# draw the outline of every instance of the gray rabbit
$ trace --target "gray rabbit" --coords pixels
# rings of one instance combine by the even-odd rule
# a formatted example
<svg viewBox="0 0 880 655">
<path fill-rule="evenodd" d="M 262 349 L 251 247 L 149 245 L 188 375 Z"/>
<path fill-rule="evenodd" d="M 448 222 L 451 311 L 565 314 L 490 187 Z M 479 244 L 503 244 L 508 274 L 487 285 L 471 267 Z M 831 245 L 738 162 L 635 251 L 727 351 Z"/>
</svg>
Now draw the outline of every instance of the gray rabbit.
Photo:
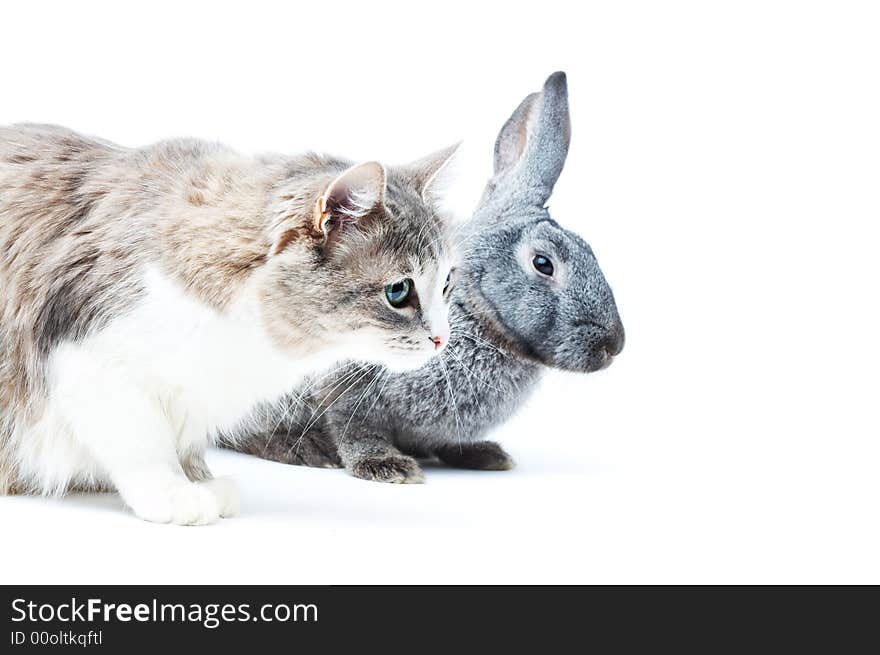
<svg viewBox="0 0 880 655">
<path fill-rule="evenodd" d="M 528 95 L 502 128 L 495 145 L 495 170 L 472 220 L 466 225 L 461 265 L 453 275 L 450 308 L 451 337 L 446 351 L 415 372 L 393 373 L 373 364 L 346 363 L 330 373 L 313 379 L 276 406 L 259 410 L 228 443 L 235 449 L 285 463 L 345 468 L 355 477 L 384 482 L 421 482 L 424 474 L 414 457 L 436 457 L 454 467 L 489 470 L 510 469 L 514 461 L 497 443 L 480 439 L 492 428 L 507 420 L 531 393 L 546 367 L 589 373 L 608 366 L 624 345 L 624 332 L 611 291 L 587 242 L 557 224 L 544 206 L 563 167 L 571 137 L 565 73 L 557 72 L 548 78 L 541 92 Z"/>
</svg>

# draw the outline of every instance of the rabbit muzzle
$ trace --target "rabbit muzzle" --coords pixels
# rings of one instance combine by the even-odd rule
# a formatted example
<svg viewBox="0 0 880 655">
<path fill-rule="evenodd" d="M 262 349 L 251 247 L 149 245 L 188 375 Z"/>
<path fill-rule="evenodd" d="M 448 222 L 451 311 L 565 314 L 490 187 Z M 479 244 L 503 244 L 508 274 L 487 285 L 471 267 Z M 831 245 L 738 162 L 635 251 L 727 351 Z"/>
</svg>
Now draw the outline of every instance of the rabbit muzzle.
<svg viewBox="0 0 880 655">
<path fill-rule="evenodd" d="M 625 332 L 621 321 L 617 319 L 609 326 L 593 321 L 583 321 L 575 324 L 574 329 L 563 345 L 556 353 L 557 367 L 580 372 L 592 372 L 608 368 L 613 362 L 615 357 L 622 351 L 625 341 Z"/>
</svg>

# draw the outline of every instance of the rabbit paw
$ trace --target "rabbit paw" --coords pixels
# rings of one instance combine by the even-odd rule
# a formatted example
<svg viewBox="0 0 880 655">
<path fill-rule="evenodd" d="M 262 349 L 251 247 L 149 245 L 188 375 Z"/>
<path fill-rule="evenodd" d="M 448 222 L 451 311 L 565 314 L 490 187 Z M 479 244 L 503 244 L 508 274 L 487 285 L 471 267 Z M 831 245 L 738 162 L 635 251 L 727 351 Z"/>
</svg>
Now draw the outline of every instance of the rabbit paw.
<svg viewBox="0 0 880 655">
<path fill-rule="evenodd" d="M 423 473 L 415 459 L 404 455 L 369 456 L 359 460 L 351 467 L 350 471 L 353 476 L 366 480 L 391 483 L 424 483 Z"/>
<path fill-rule="evenodd" d="M 437 449 L 436 453 L 440 460 L 454 467 L 481 470 L 511 470 L 515 465 L 514 461 L 499 444 L 491 441 L 480 441 L 480 442 L 460 444 L 450 444 Z"/>
</svg>

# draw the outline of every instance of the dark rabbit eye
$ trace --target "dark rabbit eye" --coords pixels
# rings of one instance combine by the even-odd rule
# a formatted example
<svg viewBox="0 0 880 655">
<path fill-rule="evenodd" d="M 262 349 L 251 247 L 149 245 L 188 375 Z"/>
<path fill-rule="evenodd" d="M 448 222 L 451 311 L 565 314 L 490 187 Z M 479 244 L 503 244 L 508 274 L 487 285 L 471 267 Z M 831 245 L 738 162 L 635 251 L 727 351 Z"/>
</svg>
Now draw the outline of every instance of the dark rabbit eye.
<svg viewBox="0 0 880 655">
<path fill-rule="evenodd" d="M 535 269 L 542 274 L 548 276 L 552 276 L 554 272 L 554 268 L 550 259 L 542 255 L 537 255 L 533 258 L 532 262 Z"/>
<path fill-rule="evenodd" d="M 409 279 L 405 279 L 398 282 L 386 285 L 385 288 L 385 294 L 388 301 L 391 306 L 397 308 L 404 306 L 408 301 L 412 287 L 412 281 Z"/>
</svg>

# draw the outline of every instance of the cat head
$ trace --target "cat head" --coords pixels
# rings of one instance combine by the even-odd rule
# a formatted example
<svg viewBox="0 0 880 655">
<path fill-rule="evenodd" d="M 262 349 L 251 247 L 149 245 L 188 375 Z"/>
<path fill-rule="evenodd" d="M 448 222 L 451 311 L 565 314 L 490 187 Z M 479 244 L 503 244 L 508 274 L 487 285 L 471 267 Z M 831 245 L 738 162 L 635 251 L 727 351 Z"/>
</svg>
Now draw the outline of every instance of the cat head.
<svg viewBox="0 0 880 655">
<path fill-rule="evenodd" d="M 495 174 L 486 189 L 471 226 L 473 231 L 462 277 L 462 295 L 470 299 L 491 320 L 513 348 L 525 356 L 556 368 L 587 372 L 608 366 L 624 345 L 624 331 L 611 290 L 589 245 L 580 236 L 560 226 L 551 216 L 545 205 L 563 168 L 570 140 L 570 124 L 565 73 L 557 72 L 548 78 L 541 92 L 527 96 L 500 131 L 495 148 Z"/>
<path fill-rule="evenodd" d="M 445 224 L 432 199 L 443 171 L 455 150 L 454 146 L 406 166 L 387 168 L 374 161 L 355 165 L 314 156 L 295 165 L 306 172 L 305 179 L 295 174 L 279 193 L 272 222 L 268 281 L 264 295 L 273 315 L 271 321 L 275 338 L 283 340 L 285 334 L 309 334 L 334 347 L 337 358 L 369 359 L 396 371 L 417 368 L 444 349 L 449 340 L 448 301 L 451 289 L 453 256 Z"/>
</svg>

